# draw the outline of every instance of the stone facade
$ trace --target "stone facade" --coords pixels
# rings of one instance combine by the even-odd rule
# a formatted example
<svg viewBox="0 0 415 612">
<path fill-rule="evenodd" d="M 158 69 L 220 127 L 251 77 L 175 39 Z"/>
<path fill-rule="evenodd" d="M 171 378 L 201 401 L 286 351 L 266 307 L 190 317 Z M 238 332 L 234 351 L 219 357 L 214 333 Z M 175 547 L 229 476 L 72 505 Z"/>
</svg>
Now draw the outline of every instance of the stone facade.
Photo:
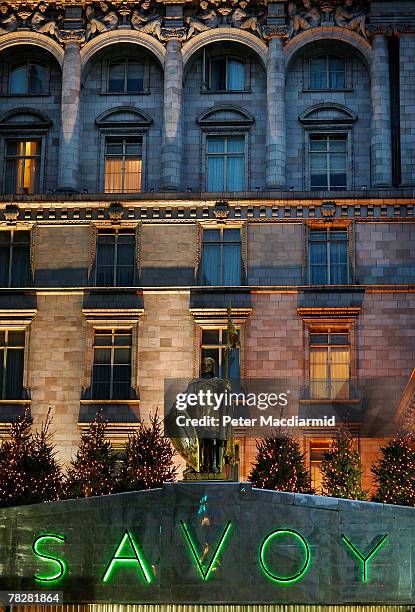
<svg viewBox="0 0 415 612">
<path fill-rule="evenodd" d="M 93 329 L 132 329 L 133 344 L 131 395 L 119 404 L 104 405 L 118 446 L 133 426 L 163 406 L 163 379 L 198 376 L 201 356 L 201 329 L 226 328 L 226 310 L 229 305 L 241 328 L 240 368 L 242 376 L 290 380 L 299 394 L 299 405 L 315 411 L 321 408 L 309 401 L 310 373 L 309 334 L 313 328 L 343 328 L 350 333 L 350 369 L 354 384 L 353 429 L 364 460 L 364 487 L 372 487 L 370 468 L 396 419 L 413 401 L 403 394 L 415 365 L 415 250 L 414 19 L 411 1 L 360 3 L 359 10 L 347 2 L 312 2 L 308 11 L 303 3 L 225 3 L 133 5 L 114 1 L 111 5 L 88 3 L 59 8 L 6 3 L 0 10 L 0 230 L 10 236 L 21 229 L 30 232 L 30 281 L 16 288 L 10 278 L 0 290 L 0 330 L 26 328 L 24 395 L 14 404 L 0 398 L 3 423 L 17 417 L 19 408 L 29 404 L 37 426 L 52 406 L 56 444 L 64 462 L 75 452 L 81 431 L 97 405 L 87 397 L 91 382 Z M 203 238 L 205 230 L 239 230 L 242 273 L 236 285 L 205 286 L 202 280 Z M 95 283 L 100 234 L 121 235 L 126 230 L 135 242 L 133 281 L 123 287 Z M 340 282 L 312 282 L 310 246 L 314 229 L 327 235 L 340 229 L 347 244 L 347 271 Z M 226 139 L 239 161 L 239 190 L 232 190 L 232 169 L 217 192 L 208 186 L 208 162 L 215 168 L 210 145 Z M 330 182 L 337 178 L 325 168 L 326 188 L 312 177 L 316 157 L 311 156 L 313 138 L 328 147 L 332 141 L 346 143 L 341 162 L 325 148 L 324 154 L 342 174 L 338 190 Z M 141 166 L 141 189 L 106 188 L 112 170 L 110 144 L 124 147 L 116 180 L 128 181 Z M 242 428 L 236 432 L 240 451 L 239 478 L 247 478 L 255 452 L 255 442 Z M 38 159 L 26 167 L 12 147 L 26 140 L 40 142 Z M 302 437 L 308 462 L 312 443 L 329 439 L 330 431 L 322 430 Z M 323 57 L 327 65 L 316 81 L 312 79 L 312 61 Z M 343 66 L 343 82 L 333 86 L 333 58 Z M 33 65 L 42 72 L 43 86 L 30 82 Z M 127 157 L 127 145 L 139 142 L 140 152 Z M 393 88 L 395 66 L 400 66 L 399 92 Z M 14 179 L 18 194 L 6 193 Z M 214 61 L 223 62 L 214 77 Z M 29 183 L 30 167 L 38 183 Z M 139 71 L 129 73 L 128 61 Z"/>
</svg>

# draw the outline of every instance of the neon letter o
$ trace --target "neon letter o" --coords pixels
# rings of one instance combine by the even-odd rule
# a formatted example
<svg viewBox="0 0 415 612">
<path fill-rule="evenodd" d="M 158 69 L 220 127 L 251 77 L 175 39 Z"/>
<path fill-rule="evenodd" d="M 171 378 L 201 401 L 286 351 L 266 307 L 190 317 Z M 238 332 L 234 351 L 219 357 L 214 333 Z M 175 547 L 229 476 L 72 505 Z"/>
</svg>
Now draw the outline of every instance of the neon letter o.
<svg viewBox="0 0 415 612">
<path fill-rule="evenodd" d="M 311 553 L 310 548 L 304 537 L 297 531 L 289 529 L 278 529 L 268 534 L 261 543 L 259 553 L 259 559 L 260 565 L 265 574 L 273 581 L 286 585 L 300 580 L 308 570 L 311 562 Z M 282 535 L 287 535 L 287 534 L 296 539 L 302 546 L 304 553 L 304 562 L 300 570 L 291 576 L 284 577 L 278 576 L 270 571 L 265 560 L 265 553 L 267 548 L 274 539 Z"/>
</svg>

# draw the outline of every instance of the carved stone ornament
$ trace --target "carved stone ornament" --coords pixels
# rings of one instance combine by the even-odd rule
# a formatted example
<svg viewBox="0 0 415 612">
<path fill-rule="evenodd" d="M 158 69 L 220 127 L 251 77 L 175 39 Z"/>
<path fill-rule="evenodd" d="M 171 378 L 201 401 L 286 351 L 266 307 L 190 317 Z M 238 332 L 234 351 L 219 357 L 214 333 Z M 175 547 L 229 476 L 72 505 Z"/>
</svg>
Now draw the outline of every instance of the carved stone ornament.
<svg viewBox="0 0 415 612">
<path fill-rule="evenodd" d="M 17 222 L 19 214 L 19 209 L 17 205 L 11 204 L 7 204 L 4 211 L 4 216 L 8 224 L 14 224 Z"/>
<path fill-rule="evenodd" d="M 55 4 L 46 4 L 44 1 L 37 4 L 27 4 L 23 3 L 16 7 L 3 3 L 0 6 L 0 36 L 9 33 L 19 30 L 28 30 L 47 35 L 58 40 L 59 32 L 64 15 L 64 10 L 61 8 L 57 8 Z"/>
<path fill-rule="evenodd" d="M 330 218 L 334 217 L 336 209 L 336 203 L 334 202 L 323 202 L 321 206 L 321 212 L 324 218 Z"/>
<path fill-rule="evenodd" d="M 217 203 L 216 201 L 213 211 L 215 217 L 218 222 L 225 222 L 227 219 L 229 215 L 230 211 L 227 201 L 218 201 Z"/>
<path fill-rule="evenodd" d="M 368 2 L 363 0 L 359 3 L 354 0 L 296 0 L 288 3 L 289 32 L 287 37 L 290 39 L 302 32 L 322 25 L 325 26 L 330 25 L 348 29 L 357 33 L 367 40 L 367 34 Z"/>
<path fill-rule="evenodd" d="M 123 218 L 124 212 L 122 205 L 116 202 L 110 204 L 109 210 L 109 214 L 110 220 L 114 223 L 118 222 Z"/>
</svg>

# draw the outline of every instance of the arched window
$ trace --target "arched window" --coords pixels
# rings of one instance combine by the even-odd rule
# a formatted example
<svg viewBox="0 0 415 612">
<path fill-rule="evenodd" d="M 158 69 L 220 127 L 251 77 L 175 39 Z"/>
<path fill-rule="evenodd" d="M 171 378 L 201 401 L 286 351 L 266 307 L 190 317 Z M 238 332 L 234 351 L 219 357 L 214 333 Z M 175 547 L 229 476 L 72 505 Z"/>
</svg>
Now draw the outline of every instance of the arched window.
<svg viewBox="0 0 415 612">
<path fill-rule="evenodd" d="M 245 88 L 245 61 L 241 58 L 225 55 L 227 56 L 217 56 L 209 57 L 206 68 L 207 70 L 206 79 L 207 89 L 214 91 L 243 91 Z"/>
<path fill-rule="evenodd" d="M 108 67 L 107 93 L 136 93 L 144 90 L 144 63 L 139 60 L 130 58 L 123 58 L 109 62 Z"/>
<path fill-rule="evenodd" d="M 9 94 L 16 94 L 20 95 L 29 94 L 35 95 L 47 93 L 47 71 L 45 66 L 36 62 L 27 61 L 13 65 L 10 71 L 9 90 Z"/>
<path fill-rule="evenodd" d="M 346 59 L 332 54 L 326 54 L 311 58 L 309 64 L 309 88 L 317 90 L 341 90 L 346 88 Z"/>
</svg>

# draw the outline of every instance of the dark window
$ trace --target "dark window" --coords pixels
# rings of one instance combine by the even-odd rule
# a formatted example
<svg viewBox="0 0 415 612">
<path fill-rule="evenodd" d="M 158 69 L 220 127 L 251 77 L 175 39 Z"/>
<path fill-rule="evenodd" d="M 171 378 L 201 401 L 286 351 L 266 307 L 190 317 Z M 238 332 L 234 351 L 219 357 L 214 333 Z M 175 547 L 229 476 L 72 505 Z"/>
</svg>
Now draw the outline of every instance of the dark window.
<svg viewBox="0 0 415 612">
<path fill-rule="evenodd" d="M 332 55 L 325 55 L 312 58 L 310 61 L 310 81 L 309 85 L 311 89 L 324 90 L 328 89 L 333 90 L 346 89 L 346 62 L 344 58 L 339 57 Z"/>
<path fill-rule="evenodd" d="M 310 284 L 314 285 L 337 284 L 347 284 L 349 280 L 348 239 L 348 233 L 346 228 L 330 228 L 328 229 L 322 229 L 310 230 L 309 235 L 309 254 L 310 276 Z"/>
<path fill-rule="evenodd" d="M 27 287 L 30 283 L 30 231 L 25 231 L 12 230 L 10 231 L 0 231 L 0 287 Z"/>
<path fill-rule="evenodd" d="M 241 236 L 240 229 L 222 228 L 220 229 L 207 229 L 203 231 L 202 259 L 201 266 L 201 285 L 241 285 Z"/>
<path fill-rule="evenodd" d="M 142 185 L 142 138 L 122 138 L 110 137 L 106 139 L 105 164 L 105 193 L 113 193 L 140 192 Z"/>
<path fill-rule="evenodd" d="M 223 56 L 225 57 L 210 58 L 208 65 L 208 77 L 207 81 L 208 85 L 208 89 L 215 91 L 243 91 L 245 88 L 245 62 L 241 59 L 229 56 Z"/>
<path fill-rule="evenodd" d="M 106 230 L 99 230 L 97 241 L 97 247 L 95 269 L 95 285 L 100 287 L 123 286 L 130 286 L 134 285 L 136 264 L 136 243 L 134 230 L 126 229 L 110 229 Z"/>
<path fill-rule="evenodd" d="M 218 329 L 203 329 L 201 341 L 201 360 L 208 357 L 213 358 L 215 362 L 215 375 L 220 378 L 225 377 L 225 349 L 227 342 L 227 330 L 220 328 Z M 229 370 L 228 377 L 233 380 L 239 380 L 240 374 L 240 350 L 237 348 L 229 352 Z"/>
<path fill-rule="evenodd" d="M 109 63 L 108 68 L 108 82 L 107 91 L 110 93 L 125 93 L 140 92 L 144 90 L 144 65 L 142 62 L 128 58 L 117 60 L 115 60 Z"/>
<path fill-rule="evenodd" d="M 206 149 L 207 165 L 207 192 L 237 191 L 243 191 L 245 182 L 245 156 L 244 152 L 245 144 L 245 140 L 244 136 L 234 136 L 224 137 L 208 136 Z"/>
<path fill-rule="evenodd" d="M 325 454 L 330 448 L 330 444 L 327 442 L 312 442 L 310 445 L 310 461 L 311 483 L 317 494 L 322 494 L 323 488 L 323 479 L 321 470 L 322 462 L 324 458 Z"/>
<path fill-rule="evenodd" d="M 22 399 L 23 393 L 24 360 L 25 340 L 25 331 L 7 331 L 0 331 L 0 398 L 3 400 L 17 400 Z"/>
<path fill-rule="evenodd" d="M 101 400 L 126 400 L 130 399 L 131 391 L 131 366 L 132 334 L 130 330 L 112 329 L 107 329 L 103 330 L 95 330 L 94 339 L 94 358 L 92 376 L 92 399 Z"/>
<path fill-rule="evenodd" d="M 9 84 L 9 93 L 18 95 L 31 94 L 42 94 L 47 93 L 47 69 L 41 64 L 28 61 L 17 65 L 11 68 Z"/>
<path fill-rule="evenodd" d="M 347 134 L 326 135 L 314 134 L 310 135 L 309 144 L 310 187 L 312 191 L 325 190 L 337 191 L 347 189 Z"/>
<path fill-rule="evenodd" d="M 5 149 L 4 193 L 9 194 L 32 194 L 39 193 L 40 179 L 41 143 L 39 140 L 6 140 Z"/>
<path fill-rule="evenodd" d="M 350 356 L 349 335 L 347 331 L 327 328 L 326 330 L 311 331 L 309 340 L 310 346 L 310 397 L 313 399 L 349 399 L 350 373 Z"/>
</svg>

